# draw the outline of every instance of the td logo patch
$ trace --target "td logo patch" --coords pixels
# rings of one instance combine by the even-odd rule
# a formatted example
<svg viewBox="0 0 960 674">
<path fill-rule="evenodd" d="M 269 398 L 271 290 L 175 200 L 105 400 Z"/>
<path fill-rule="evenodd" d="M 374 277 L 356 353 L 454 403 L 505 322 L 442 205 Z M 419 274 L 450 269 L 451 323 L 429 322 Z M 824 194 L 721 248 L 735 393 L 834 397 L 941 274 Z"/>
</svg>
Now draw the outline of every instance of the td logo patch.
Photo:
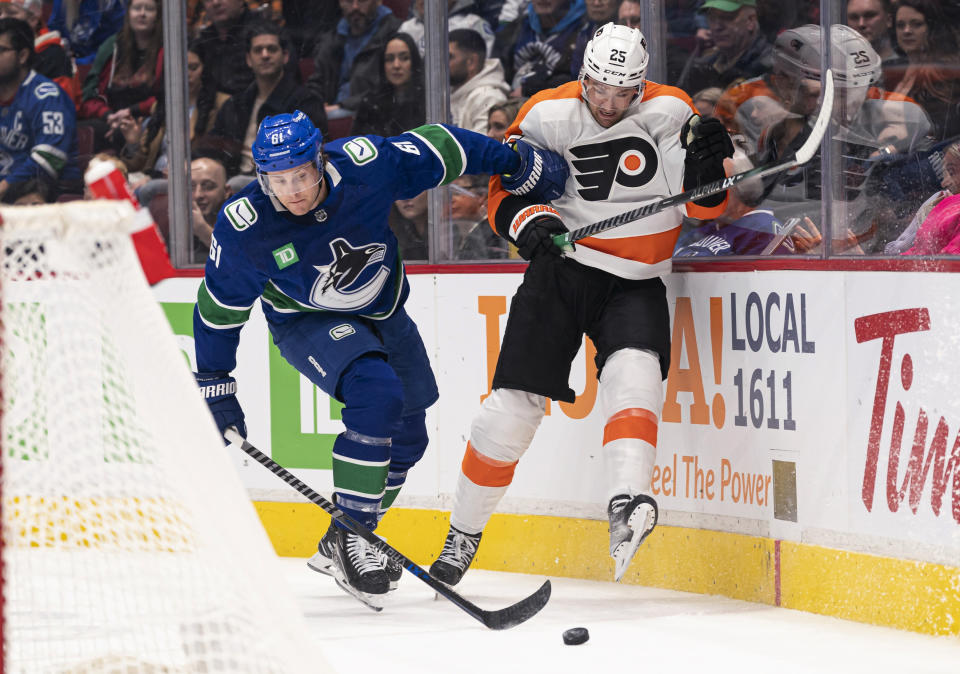
<svg viewBox="0 0 960 674">
<path fill-rule="evenodd" d="M 299 259 L 292 243 L 289 243 L 271 252 L 272 253 L 278 266 L 281 270 L 299 261 Z"/>
<path fill-rule="evenodd" d="M 659 159 L 656 150 L 647 140 L 637 137 L 624 137 L 598 143 L 571 147 L 570 152 L 577 158 L 571 162 L 576 172 L 574 178 L 579 186 L 578 193 L 583 199 L 590 201 L 606 200 L 610 195 L 614 183 L 630 188 L 640 187 L 648 183 L 656 174 L 659 164 Z"/>
</svg>

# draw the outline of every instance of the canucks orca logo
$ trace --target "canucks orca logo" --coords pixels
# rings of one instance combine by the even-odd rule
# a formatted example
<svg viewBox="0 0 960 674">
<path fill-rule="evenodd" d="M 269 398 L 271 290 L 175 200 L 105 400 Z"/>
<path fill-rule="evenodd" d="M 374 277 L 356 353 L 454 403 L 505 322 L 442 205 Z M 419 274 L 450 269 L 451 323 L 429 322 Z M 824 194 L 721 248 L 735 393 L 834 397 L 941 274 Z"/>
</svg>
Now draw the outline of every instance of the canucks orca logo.
<svg viewBox="0 0 960 674">
<path fill-rule="evenodd" d="M 353 248 L 345 238 L 337 238 L 329 243 L 333 256 L 333 264 L 315 267 L 320 274 L 312 286 L 310 300 L 313 305 L 322 309 L 342 311 L 359 309 L 373 302 L 379 295 L 391 274 L 389 267 L 382 264 L 366 282 L 358 285 L 358 280 L 367 268 L 380 262 L 384 259 L 387 248 L 386 244 L 378 243 L 368 244 Z"/>
</svg>

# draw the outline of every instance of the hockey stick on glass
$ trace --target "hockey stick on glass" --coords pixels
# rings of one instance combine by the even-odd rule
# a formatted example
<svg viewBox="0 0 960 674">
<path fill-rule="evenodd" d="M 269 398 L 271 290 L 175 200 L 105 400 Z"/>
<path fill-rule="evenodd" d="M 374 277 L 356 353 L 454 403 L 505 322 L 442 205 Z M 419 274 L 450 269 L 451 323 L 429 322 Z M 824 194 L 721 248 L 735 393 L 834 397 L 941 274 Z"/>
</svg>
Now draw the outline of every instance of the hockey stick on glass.
<svg viewBox="0 0 960 674">
<path fill-rule="evenodd" d="M 550 598 L 552 584 L 548 580 L 535 592 L 519 602 L 498 610 L 484 610 L 461 596 L 445 584 L 431 577 L 429 573 L 388 544 L 371 531 L 342 511 L 244 439 L 233 427 L 226 429 L 224 436 L 229 442 L 238 444 L 244 452 L 283 480 L 341 524 L 370 543 L 375 548 L 410 572 L 436 592 L 443 596 L 490 629 L 499 630 L 507 629 L 523 623 L 541 610 Z"/>
<path fill-rule="evenodd" d="M 670 196 L 660 200 L 648 203 L 637 208 L 574 230 L 553 236 L 553 243 L 566 253 L 574 249 L 573 242 L 652 215 L 671 207 L 697 200 L 726 190 L 750 178 L 759 178 L 789 170 L 806 163 L 816 154 L 831 117 L 834 97 L 834 84 L 832 71 L 828 69 L 825 74 L 821 107 L 808 138 L 796 151 L 777 163 L 759 167 L 703 185 L 694 190 Z"/>
</svg>

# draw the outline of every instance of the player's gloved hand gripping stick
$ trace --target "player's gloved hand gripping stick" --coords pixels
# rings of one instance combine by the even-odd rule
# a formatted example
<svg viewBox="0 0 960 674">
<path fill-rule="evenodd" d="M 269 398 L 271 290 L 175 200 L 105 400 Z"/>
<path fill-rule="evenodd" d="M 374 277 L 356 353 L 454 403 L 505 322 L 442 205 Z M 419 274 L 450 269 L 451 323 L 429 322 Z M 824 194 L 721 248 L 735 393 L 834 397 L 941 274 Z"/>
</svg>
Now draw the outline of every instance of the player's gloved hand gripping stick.
<svg viewBox="0 0 960 674">
<path fill-rule="evenodd" d="M 242 450 L 287 483 L 312 502 L 320 507 L 352 532 L 369 542 L 372 546 L 407 570 L 433 589 L 490 629 L 501 630 L 516 626 L 532 617 L 546 605 L 551 593 L 551 585 L 549 579 L 533 594 L 518 602 L 502 609 L 490 611 L 482 609 L 460 595 L 443 583 L 431 577 L 429 573 L 388 544 L 371 531 L 342 511 L 244 439 L 235 428 L 228 428 L 224 434 L 225 440 L 239 444 Z"/>
<path fill-rule="evenodd" d="M 825 73 L 821 107 L 808 138 L 798 150 L 777 163 L 753 168 L 747 171 L 702 185 L 695 189 L 645 204 L 637 208 L 553 237 L 554 244 L 565 252 L 574 250 L 573 242 L 649 216 L 671 207 L 693 201 L 698 201 L 704 197 L 724 191 L 750 178 L 760 178 L 792 169 L 809 161 L 817 152 L 832 114 L 834 95 L 833 72 L 828 69 Z"/>
</svg>

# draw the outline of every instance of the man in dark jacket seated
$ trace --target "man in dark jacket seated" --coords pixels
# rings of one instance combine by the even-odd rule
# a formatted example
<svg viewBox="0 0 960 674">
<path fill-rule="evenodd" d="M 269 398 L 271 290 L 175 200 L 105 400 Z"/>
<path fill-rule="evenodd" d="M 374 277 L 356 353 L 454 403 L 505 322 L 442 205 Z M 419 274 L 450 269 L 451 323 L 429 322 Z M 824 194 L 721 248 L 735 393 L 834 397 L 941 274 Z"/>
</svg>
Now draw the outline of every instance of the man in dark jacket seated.
<svg viewBox="0 0 960 674">
<path fill-rule="evenodd" d="M 239 158 L 239 166 L 227 167 L 231 175 L 237 172 L 253 179 L 253 162 L 250 150 L 260 123 L 264 117 L 297 110 L 302 110 L 325 136 L 327 132 L 327 120 L 322 99 L 298 84 L 285 68 L 289 58 L 288 43 L 279 26 L 272 22 L 260 21 L 249 25 L 246 35 L 246 63 L 254 74 L 254 82 L 241 93 L 233 96 L 224 103 L 218 114 L 210 135 L 224 138 L 237 145 L 236 154 Z"/>
</svg>

